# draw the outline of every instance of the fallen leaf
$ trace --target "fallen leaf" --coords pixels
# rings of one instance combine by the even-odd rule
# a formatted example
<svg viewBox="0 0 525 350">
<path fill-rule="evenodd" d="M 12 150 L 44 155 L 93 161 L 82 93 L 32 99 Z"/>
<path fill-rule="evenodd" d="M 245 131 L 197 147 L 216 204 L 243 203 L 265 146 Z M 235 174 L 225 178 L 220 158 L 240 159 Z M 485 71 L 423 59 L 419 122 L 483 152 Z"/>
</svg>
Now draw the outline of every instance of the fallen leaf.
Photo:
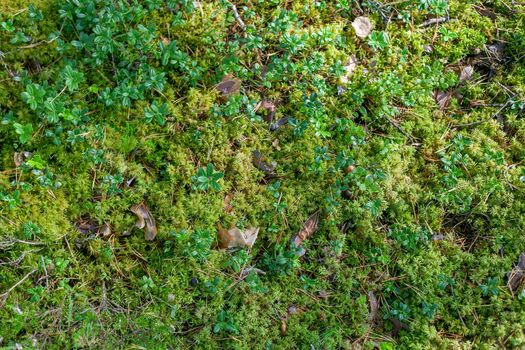
<svg viewBox="0 0 525 350">
<path fill-rule="evenodd" d="M 445 236 L 442 234 L 436 234 L 432 235 L 431 239 L 434 241 L 440 241 L 445 239 Z"/>
<path fill-rule="evenodd" d="M 390 320 L 392 323 L 394 327 L 392 331 L 392 335 L 395 336 L 403 329 L 407 331 L 410 331 L 410 326 L 405 323 L 400 321 L 397 319 L 392 317 Z"/>
<path fill-rule="evenodd" d="M 312 235 L 317 229 L 319 224 L 321 210 L 317 210 L 316 212 L 312 214 L 304 224 L 302 229 L 295 235 L 290 239 L 296 248 L 302 245 L 304 241 Z"/>
<path fill-rule="evenodd" d="M 361 38 L 365 38 L 369 35 L 373 28 L 373 26 L 371 22 L 368 18 L 363 16 L 358 16 L 352 23 L 352 27 L 353 27 L 355 31 L 357 36 Z"/>
<path fill-rule="evenodd" d="M 13 157 L 16 168 L 17 167 L 21 166 L 25 161 L 26 160 L 31 157 L 32 154 L 29 152 L 24 151 L 26 152 L 14 152 L 14 156 Z"/>
<path fill-rule="evenodd" d="M 170 40 L 167 38 L 161 35 L 160 38 L 161 38 L 161 42 L 166 46 L 168 46 L 170 44 Z"/>
<path fill-rule="evenodd" d="M 269 129 L 271 131 L 275 131 L 277 130 L 288 123 L 289 117 L 287 116 L 284 117 L 270 124 Z"/>
<path fill-rule="evenodd" d="M 252 164 L 259 170 L 265 173 L 265 175 L 271 178 L 276 176 L 275 172 L 276 164 L 277 163 L 270 163 L 270 164 L 263 161 L 263 157 L 260 151 L 256 150 L 252 152 Z"/>
<path fill-rule="evenodd" d="M 233 200 L 233 195 L 229 194 L 227 194 L 224 199 L 223 204 L 223 209 L 226 213 L 230 213 L 233 209 L 233 205 L 231 203 L 232 198 Z"/>
<path fill-rule="evenodd" d="M 507 285 L 510 291 L 513 292 L 517 290 L 520 285 L 523 281 L 525 276 L 525 253 L 521 253 L 519 256 L 517 265 L 509 272 L 506 274 L 507 280 Z"/>
<path fill-rule="evenodd" d="M 99 227 L 97 234 L 103 238 L 108 238 L 112 233 L 109 223 L 105 222 L 102 226 Z"/>
<path fill-rule="evenodd" d="M 348 174 L 352 173 L 355 169 L 355 166 L 353 165 L 348 165 L 345 169 L 345 173 Z"/>
<path fill-rule="evenodd" d="M 348 63 L 344 66 L 345 73 L 344 74 L 341 78 L 341 83 L 346 84 L 349 82 L 349 78 L 358 66 L 358 61 L 356 57 L 352 55 L 349 59 Z"/>
<path fill-rule="evenodd" d="M 370 309 L 368 319 L 369 323 L 374 323 L 377 318 L 379 309 L 379 304 L 377 299 L 373 291 L 369 291 L 368 294 L 369 305 Z"/>
<path fill-rule="evenodd" d="M 224 76 L 219 84 L 216 85 L 216 89 L 221 92 L 223 98 L 224 97 L 228 97 L 239 92 L 240 90 L 241 84 L 241 80 L 232 76 L 233 75 L 229 74 L 225 76 Z"/>
<path fill-rule="evenodd" d="M 81 218 L 74 224 L 75 228 L 81 233 L 86 235 L 88 234 L 92 234 L 96 232 L 98 227 L 96 221 L 89 219 L 85 219 Z"/>
<path fill-rule="evenodd" d="M 241 270 L 241 278 L 243 278 L 245 277 L 252 272 L 253 272 L 258 275 L 259 274 L 265 275 L 267 273 L 264 271 L 259 269 L 254 267 L 255 266 L 250 266 Z"/>
<path fill-rule="evenodd" d="M 287 327 L 286 318 L 282 317 L 284 318 L 281 318 L 281 324 L 280 331 L 282 336 L 284 336 L 286 333 Z"/>
<path fill-rule="evenodd" d="M 263 100 L 261 103 L 261 107 L 270 112 L 275 112 L 276 108 L 275 104 L 272 101 L 268 100 Z"/>
<path fill-rule="evenodd" d="M 287 321 L 289 317 L 295 314 L 297 314 L 302 311 L 299 309 L 294 305 L 290 305 L 287 309 L 284 315 L 280 317 L 281 323 L 281 328 L 280 326 L 281 334 L 281 335 L 285 335 L 287 328 Z"/>
<path fill-rule="evenodd" d="M 444 111 L 448 105 L 452 96 L 452 92 L 450 91 L 445 92 L 441 91 L 438 91 L 434 93 L 434 97 L 437 104 L 438 104 L 439 108 L 440 111 Z"/>
<path fill-rule="evenodd" d="M 242 248 L 246 247 L 251 248 L 254 244 L 256 240 L 259 231 L 259 227 L 252 227 L 247 229 L 243 231 L 236 227 L 228 230 L 220 227 L 218 232 L 219 240 L 219 246 L 221 249 Z"/>
<path fill-rule="evenodd" d="M 460 82 L 466 81 L 470 81 L 472 79 L 472 75 L 474 71 L 474 69 L 472 66 L 468 65 L 464 67 L 463 67 L 460 73 L 460 74 L 459 78 Z"/>
<path fill-rule="evenodd" d="M 135 205 L 130 209 L 137 217 L 139 221 L 134 225 L 140 229 L 145 229 L 145 240 L 149 241 L 153 240 L 157 234 L 157 229 L 155 221 L 148 208 L 143 202 L 139 204 Z"/>
</svg>

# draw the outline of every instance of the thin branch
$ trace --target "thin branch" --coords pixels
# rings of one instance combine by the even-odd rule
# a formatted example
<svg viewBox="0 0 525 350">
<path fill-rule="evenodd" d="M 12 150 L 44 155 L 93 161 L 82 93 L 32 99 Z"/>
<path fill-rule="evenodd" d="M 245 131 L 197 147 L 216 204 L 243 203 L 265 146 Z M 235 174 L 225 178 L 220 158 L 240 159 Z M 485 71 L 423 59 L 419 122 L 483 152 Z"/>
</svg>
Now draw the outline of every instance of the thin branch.
<svg viewBox="0 0 525 350">
<path fill-rule="evenodd" d="M 447 17 L 440 17 L 438 18 L 432 18 L 420 24 L 419 27 L 426 27 L 434 24 L 438 24 L 443 23 L 448 21 L 450 19 Z"/>
<path fill-rule="evenodd" d="M 243 30 L 245 30 L 246 27 L 245 24 L 239 14 L 237 9 L 236 5 L 235 5 L 229 1 L 225 1 L 231 6 L 234 17 L 237 21 L 242 29 Z"/>
<path fill-rule="evenodd" d="M 458 124 L 451 127 L 455 128 L 468 127 L 478 125 L 489 121 L 495 118 L 509 105 L 511 101 L 509 100 L 504 104 L 502 105 L 500 109 L 489 118 L 481 121 L 474 122 L 462 124 Z"/>
<path fill-rule="evenodd" d="M 403 128 L 394 121 L 391 119 L 387 117 L 387 120 L 395 127 L 406 137 L 413 141 L 414 141 L 414 137 L 406 132 Z"/>
<path fill-rule="evenodd" d="M 3 299 L 7 298 L 7 297 L 11 291 L 12 292 L 15 288 L 21 284 L 27 279 L 34 273 L 38 270 L 37 269 L 33 269 L 14 285 L 5 292 L 4 293 L 0 295 L 0 300 Z"/>
</svg>

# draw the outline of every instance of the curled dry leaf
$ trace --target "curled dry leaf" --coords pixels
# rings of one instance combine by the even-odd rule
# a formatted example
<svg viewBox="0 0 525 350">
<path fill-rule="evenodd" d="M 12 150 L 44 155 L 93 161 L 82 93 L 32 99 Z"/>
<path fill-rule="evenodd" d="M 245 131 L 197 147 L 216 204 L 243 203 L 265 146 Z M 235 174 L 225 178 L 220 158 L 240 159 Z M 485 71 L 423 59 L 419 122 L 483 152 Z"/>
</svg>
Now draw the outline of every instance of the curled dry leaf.
<svg viewBox="0 0 525 350">
<path fill-rule="evenodd" d="M 434 97 L 437 104 L 438 104 L 439 108 L 440 111 L 444 111 L 448 105 L 452 96 L 452 91 L 442 92 L 444 91 L 438 91 L 434 93 Z"/>
<path fill-rule="evenodd" d="M 281 318 L 281 322 L 280 331 L 282 336 L 284 336 L 286 334 L 287 328 L 286 318 L 284 317 Z"/>
<path fill-rule="evenodd" d="M 277 130 L 288 123 L 289 118 L 290 117 L 286 116 L 274 122 L 269 125 L 269 130 L 271 131 L 275 131 Z"/>
<path fill-rule="evenodd" d="M 26 151 L 22 152 L 14 152 L 14 156 L 13 157 L 16 168 L 17 167 L 21 166 L 25 161 L 26 160 L 31 157 L 32 154 L 29 152 Z"/>
<path fill-rule="evenodd" d="M 459 78 L 460 82 L 469 81 L 472 79 L 472 75 L 474 71 L 474 68 L 470 65 L 466 65 L 468 66 L 463 67 L 460 73 L 460 74 Z"/>
<path fill-rule="evenodd" d="M 523 281 L 525 276 L 525 253 L 521 253 L 519 256 L 517 265 L 509 272 L 506 274 L 507 280 L 507 285 L 510 291 L 512 292 L 516 291 Z"/>
<path fill-rule="evenodd" d="M 218 235 L 219 237 L 219 246 L 221 249 L 242 248 L 246 247 L 251 248 L 254 244 L 256 240 L 259 231 L 259 227 L 251 227 L 243 231 L 235 227 L 229 230 L 219 227 Z"/>
<path fill-rule="evenodd" d="M 97 232 L 98 226 L 96 221 L 89 219 L 80 218 L 74 225 L 75 227 L 80 233 L 87 235 Z"/>
<path fill-rule="evenodd" d="M 221 92 L 222 96 L 226 98 L 230 96 L 239 92 L 240 90 L 241 84 L 241 80 L 232 76 L 233 75 L 229 74 L 225 76 L 224 76 L 219 84 L 216 85 L 216 89 L 220 92 Z"/>
<path fill-rule="evenodd" d="M 344 74 L 341 78 L 341 83 L 346 84 L 349 82 L 350 77 L 357 67 L 358 63 L 358 61 L 356 57 L 352 55 L 349 59 L 348 63 L 344 66 L 345 73 Z"/>
<path fill-rule="evenodd" d="M 252 272 L 253 272 L 258 275 L 259 274 L 265 275 L 267 273 L 264 271 L 259 269 L 254 267 L 255 266 L 250 266 L 246 268 L 243 268 L 241 271 L 241 278 L 243 278 L 245 277 Z"/>
<path fill-rule="evenodd" d="M 271 178 L 276 176 L 275 172 L 276 164 L 275 162 L 269 164 L 269 163 L 263 161 L 263 157 L 260 151 L 256 150 L 252 152 L 252 164 L 259 170 L 263 172 L 266 176 Z"/>
<path fill-rule="evenodd" d="M 224 199 L 223 204 L 223 209 L 226 213 L 230 213 L 233 209 L 233 205 L 231 204 L 231 200 L 232 200 L 234 196 L 231 194 L 227 194 Z"/>
<path fill-rule="evenodd" d="M 320 210 L 318 210 L 314 213 L 313 213 L 303 225 L 303 227 L 297 234 L 293 236 L 291 240 L 295 247 L 301 246 L 305 240 L 311 236 L 317 229 L 319 224 L 320 216 Z"/>
<path fill-rule="evenodd" d="M 102 226 L 99 227 L 97 234 L 103 238 L 107 238 L 111 236 L 112 232 L 109 223 L 105 222 Z"/>
<path fill-rule="evenodd" d="M 256 112 L 261 108 L 265 110 L 267 114 L 262 118 L 267 122 L 272 122 L 276 112 L 276 106 L 272 101 L 265 99 L 258 103 L 254 110 Z"/>
<path fill-rule="evenodd" d="M 303 311 L 292 304 L 287 309 L 283 316 L 280 317 L 281 323 L 281 327 L 280 327 L 282 336 L 283 335 L 285 335 L 287 328 L 287 321 L 290 317 Z"/>
<path fill-rule="evenodd" d="M 271 112 L 274 112 L 276 110 L 276 106 L 275 105 L 272 101 L 268 100 L 263 100 L 261 106 L 263 108 Z"/>
<path fill-rule="evenodd" d="M 355 19 L 352 23 L 352 27 L 353 27 L 355 31 L 357 36 L 361 38 L 365 38 L 369 35 L 373 28 L 373 26 L 369 18 L 362 16 L 356 18 Z"/>
<path fill-rule="evenodd" d="M 167 38 L 161 35 L 160 38 L 162 43 L 166 46 L 168 46 L 170 44 L 170 40 Z"/>
<path fill-rule="evenodd" d="M 379 304 L 377 299 L 373 291 L 369 291 L 368 294 L 369 305 L 370 309 L 368 319 L 369 323 L 373 324 L 376 320 L 378 315 L 379 308 Z"/>
<path fill-rule="evenodd" d="M 137 217 L 139 221 L 134 225 L 140 229 L 145 229 L 145 240 L 149 241 L 153 240 L 157 234 L 157 229 L 155 221 L 148 208 L 143 202 L 139 204 L 135 205 L 130 209 Z"/>
</svg>

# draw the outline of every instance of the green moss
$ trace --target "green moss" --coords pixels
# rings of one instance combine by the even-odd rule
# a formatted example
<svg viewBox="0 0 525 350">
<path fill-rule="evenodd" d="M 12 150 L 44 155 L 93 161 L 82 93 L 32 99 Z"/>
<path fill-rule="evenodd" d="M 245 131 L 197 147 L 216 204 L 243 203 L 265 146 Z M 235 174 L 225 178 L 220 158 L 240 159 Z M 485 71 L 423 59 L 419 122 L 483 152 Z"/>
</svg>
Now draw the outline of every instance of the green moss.
<svg viewBox="0 0 525 350">
<path fill-rule="evenodd" d="M 0 30 L 0 294 L 15 286 L 0 302 L 0 345 L 4 347 L 87 348 L 319 349 L 382 348 L 522 348 L 524 343 L 523 288 L 510 293 L 504 277 L 524 250 L 524 112 L 523 5 L 510 12 L 505 2 L 449 1 L 447 13 L 439 9 L 441 1 L 348 4 L 344 1 L 234 2 L 245 25 L 244 31 L 226 1 L 157 1 L 120 3 L 90 0 L 33 2 L 10 0 L 0 4 L 0 23 L 12 21 L 15 31 Z M 259 226 L 259 238 L 246 255 L 216 249 L 218 228 Z M 376 51 L 355 35 L 351 22 L 359 15 L 369 16 L 376 30 L 388 33 L 388 46 Z M 290 250 L 288 241 L 318 208 L 323 214 L 318 230 L 303 243 L 307 254 L 299 260 Z M 223 174 L 219 190 L 193 191 L 191 178 L 207 163 Z M 157 223 L 158 236 L 146 242 L 130 207 L 144 201 Z M 34 110 L 21 96 L 31 82 L 43 86 L 47 94 Z M 226 98 L 215 87 L 227 73 L 241 80 L 240 91 Z M 110 225 L 112 235 L 106 238 L 77 230 L 81 220 Z M 269 131 L 268 110 L 254 107 L 265 98 L 276 106 L 272 121 L 291 118 L 276 131 Z M 143 112 L 154 102 L 168 107 L 164 122 L 148 122 Z M 253 151 L 259 150 L 267 163 L 276 162 L 275 177 L 271 179 L 253 164 Z M 65 64 L 74 67 L 85 76 L 76 90 L 66 89 Z M 232 260 L 261 269 L 268 273 L 243 278 Z M 23 144 L 13 126 L 14 122 L 34 127 L 30 140 Z M 15 168 L 14 152 L 30 152 L 39 165 L 30 162 Z M 445 108 L 440 109 L 434 100 L 437 91 L 453 94 Z M 344 85 L 341 76 L 352 55 L 359 61 Z M 374 322 L 370 321 L 370 292 L 374 292 L 379 309 Z M 64 104 L 56 122 L 45 102 Z M 470 80 L 460 81 L 459 74 L 467 64 L 475 69 Z M 420 27 L 428 18 L 451 16 L 446 22 Z M 42 12 L 43 20 L 29 18 L 29 3 Z M 197 244 L 202 231 L 212 236 L 213 244 Z M 30 37 L 26 43 L 11 43 L 18 31 Z M 398 317 L 409 329 L 396 330 L 391 318 Z M 496 280 L 496 292 L 487 293 L 481 288 Z M 178 238 L 185 230 L 194 237 L 183 244 Z"/>
</svg>

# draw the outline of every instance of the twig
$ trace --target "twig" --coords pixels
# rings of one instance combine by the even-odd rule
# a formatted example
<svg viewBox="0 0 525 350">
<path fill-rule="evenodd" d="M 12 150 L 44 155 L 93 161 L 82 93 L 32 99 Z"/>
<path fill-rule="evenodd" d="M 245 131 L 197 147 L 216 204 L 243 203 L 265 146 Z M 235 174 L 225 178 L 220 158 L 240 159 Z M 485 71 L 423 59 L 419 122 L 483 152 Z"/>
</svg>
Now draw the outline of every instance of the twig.
<svg viewBox="0 0 525 350">
<path fill-rule="evenodd" d="M 43 256 L 41 256 L 41 260 L 42 264 L 45 274 L 46 284 L 46 288 L 50 287 L 49 286 L 49 281 L 48 281 L 49 279 L 47 270 Z"/>
<path fill-rule="evenodd" d="M 500 112 L 504 110 L 510 103 L 510 100 L 509 100 L 504 104 L 502 105 L 500 109 L 489 118 L 481 121 L 474 122 L 462 124 L 458 124 L 451 127 L 456 128 L 457 128 L 473 126 L 481 124 L 491 120 L 498 116 Z"/>
<path fill-rule="evenodd" d="M 432 18 L 420 24 L 419 27 L 426 27 L 434 24 L 438 24 L 443 23 L 448 21 L 450 19 L 447 17 L 440 17 L 438 18 Z"/>
<path fill-rule="evenodd" d="M 239 24 L 243 31 L 246 27 L 245 24 L 239 14 L 237 9 L 236 5 L 235 5 L 229 1 L 226 2 L 231 6 L 233 14 L 235 18 Z"/>
<path fill-rule="evenodd" d="M 407 137 L 413 141 L 414 141 L 414 137 L 406 132 L 405 132 L 403 128 L 396 123 L 396 122 L 391 119 L 387 117 L 387 120 L 400 131 L 403 135 Z"/>
<path fill-rule="evenodd" d="M 12 292 L 15 288 L 21 284 L 34 273 L 38 270 L 37 269 L 33 269 L 14 285 L 7 290 L 7 291 L 0 295 L 0 300 L 3 299 L 7 298 L 7 297 L 11 291 Z"/>
</svg>

